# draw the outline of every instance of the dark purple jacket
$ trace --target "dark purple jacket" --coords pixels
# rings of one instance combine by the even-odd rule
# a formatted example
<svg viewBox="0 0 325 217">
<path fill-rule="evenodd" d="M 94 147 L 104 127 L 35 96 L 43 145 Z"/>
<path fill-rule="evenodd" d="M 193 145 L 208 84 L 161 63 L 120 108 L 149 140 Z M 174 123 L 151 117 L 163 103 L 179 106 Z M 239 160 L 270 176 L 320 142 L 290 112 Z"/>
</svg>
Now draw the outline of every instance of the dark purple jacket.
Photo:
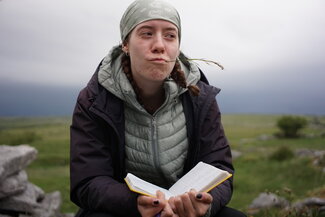
<svg viewBox="0 0 325 217">
<path fill-rule="evenodd" d="M 70 161 L 71 195 L 71 200 L 84 210 L 107 212 L 121 217 L 140 216 L 137 210 L 137 194 L 130 191 L 124 181 L 126 174 L 125 164 L 124 115 L 124 106 L 123 102 L 100 85 L 97 78 L 98 68 L 86 87 L 80 93 L 75 107 L 71 129 L 71 157 Z M 192 96 L 188 91 L 181 95 L 186 120 L 189 143 L 188 155 L 184 167 L 184 174 L 194 167 L 198 162 L 202 161 L 228 171 L 233 174 L 234 170 L 232 165 L 230 148 L 226 139 L 221 122 L 220 112 L 215 98 L 220 90 L 210 85 L 201 71 L 201 81 L 197 82 L 201 91 L 198 97 Z M 211 212 L 211 217 L 223 206 L 229 202 L 232 194 L 232 178 L 210 191 L 213 201 Z"/>
</svg>

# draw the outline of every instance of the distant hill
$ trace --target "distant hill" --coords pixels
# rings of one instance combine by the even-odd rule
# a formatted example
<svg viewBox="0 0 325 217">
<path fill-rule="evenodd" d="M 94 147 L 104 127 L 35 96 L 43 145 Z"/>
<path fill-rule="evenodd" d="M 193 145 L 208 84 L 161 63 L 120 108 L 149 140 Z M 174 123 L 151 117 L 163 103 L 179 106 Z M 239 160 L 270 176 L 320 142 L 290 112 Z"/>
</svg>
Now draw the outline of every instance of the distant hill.
<svg viewBox="0 0 325 217">
<path fill-rule="evenodd" d="M 71 115 L 79 92 L 82 87 L 75 87 L 27 84 L 0 81 L 0 116 L 44 116 Z M 318 95 L 312 94 L 311 96 L 306 93 L 302 94 L 291 95 L 285 92 L 276 92 L 273 90 L 242 90 L 224 87 L 217 97 L 222 113 L 248 113 L 271 114 L 306 114 L 325 115 L 325 100 L 322 92 Z"/>
<path fill-rule="evenodd" d="M 1 82 L 0 85 L 0 116 L 28 116 L 71 115 L 75 104 L 78 93 L 81 87 L 52 86 L 48 85 L 39 85 L 25 84 L 9 82 L 5 83 Z"/>
</svg>

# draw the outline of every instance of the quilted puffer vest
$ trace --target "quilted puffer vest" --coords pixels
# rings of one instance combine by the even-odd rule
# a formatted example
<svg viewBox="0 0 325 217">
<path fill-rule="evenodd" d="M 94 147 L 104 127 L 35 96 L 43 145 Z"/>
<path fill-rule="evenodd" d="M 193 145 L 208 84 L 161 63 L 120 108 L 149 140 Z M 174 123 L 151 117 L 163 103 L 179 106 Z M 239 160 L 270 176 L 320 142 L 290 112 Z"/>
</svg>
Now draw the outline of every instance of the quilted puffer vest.
<svg viewBox="0 0 325 217">
<path fill-rule="evenodd" d="M 126 130 L 125 134 L 126 144 L 126 165 L 127 171 L 132 173 L 150 182 L 163 187 L 167 187 L 177 181 L 183 170 L 184 161 L 187 154 L 188 143 L 185 118 L 182 104 L 178 98 L 169 97 L 166 100 L 162 107 L 152 116 L 142 110 L 136 109 L 134 105 L 129 105 L 125 106 L 125 126 Z M 171 94 L 177 96 L 177 91 L 173 93 L 168 93 Z M 172 87 L 177 85 L 170 83 Z"/>
<path fill-rule="evenodd" d="M 125 123 L 126 159 L 125 159 L 127 171 L 132 173 L 143 179 L 163 187 L 168 187 L 178 180 L 183 170 L 184 163 L 187 153 L 188 143 L 186 127 L 186 122 L 181 101 L 178 97 L 187 90 L 178 86 L 173 80 L 168 79 L 164 82 L 165 96 L 165 101 L 161 107 L 151 116 L 138 102 L 133 89 L 121 67 L 121 56 L 116 59 L 111 65 L 110 54 L 103 59 L 98 75 L 99 83 L 106 89 L 124 101 Z M 180 63 L 185 73 L 187 84 L 196 84 L 200 77 L 200 72 L 195 64 L 191 64 L 191 70 L 189 70 L 181 63 Z"/>
</svg>

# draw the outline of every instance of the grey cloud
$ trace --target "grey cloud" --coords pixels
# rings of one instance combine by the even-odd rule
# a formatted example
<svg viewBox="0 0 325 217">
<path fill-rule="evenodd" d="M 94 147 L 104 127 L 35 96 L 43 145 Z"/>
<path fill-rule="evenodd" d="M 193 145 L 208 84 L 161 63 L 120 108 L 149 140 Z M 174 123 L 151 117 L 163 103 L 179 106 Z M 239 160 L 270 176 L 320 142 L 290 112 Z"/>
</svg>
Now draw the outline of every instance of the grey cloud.
<svg viewBox="0 0 325 217">
<path fill-rule="evenodd" d="M 274 98 L 284 96 L 292 99 L 296 90 L 303 89 L 305 98 L 313 98 L 325 101 L 318 93 L 325 92 L 323 85 L 325 63 L 324 59 L 325 53 L 325 15 L 322 11 L 325 7 L 325 2 L 320 0 L 301 1 L 293 0 L 280 0 L 266 1 L 254 0 L 242 1 L 238 0 L 232 1 L 227 0 L 213 1 L 208 0 L 194 1 L 179 0 L 175 1 L 169 0 L 180 12 L 183 27 L 182 50 L 191 57 L 213 59 L 224 65 L 226 69 L 222 71 L 202 65 L 213 84 L 222 88 L 224 94 L 230 97 L 245 93 L 256 96 L 254 92 L 268 94 L 272 93 L 272 84 L 278 87 L 273 93 Z M 101 59 L 106 55 L 110 48 L 120 42 L 119 29 L 119 20 L 131 0 L 122 0 L 115 3 L 105 0 L 72 0 L 68 1 L 60 0 L 55 1 L 33 0 L 1 0 L 0 5 L 0 26 L 1 30 L 0 39 L 0 80 L 8 80 L 28 83 L 75 86 L 84 85 L 90 77 Z M 325 106 L 320 104 L 315 101 L 315 107 Z"/>
</svg>

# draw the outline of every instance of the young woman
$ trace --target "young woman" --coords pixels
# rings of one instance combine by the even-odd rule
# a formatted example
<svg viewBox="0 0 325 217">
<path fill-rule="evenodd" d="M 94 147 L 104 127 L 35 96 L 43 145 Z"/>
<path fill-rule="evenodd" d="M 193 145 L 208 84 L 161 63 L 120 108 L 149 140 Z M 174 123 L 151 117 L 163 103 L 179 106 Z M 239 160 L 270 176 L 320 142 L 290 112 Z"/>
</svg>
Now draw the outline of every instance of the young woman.
<svg viewBox="0 0 325 217">
<path fill-rule="evenodd" d="M 122 44 L 113 48 L 111 52 L 103 59 L 86 88 L 81 91 L 74 111 L 71 132 L 71 199 L 81 208 L 77 216 L 129 217 L 134 216 L 152 217 L 157 216 L 167 217 L 229 216 L 234 217 L 246 216 L 240 212 L 224 206 L 230 201 L 232 190 L 232 178 L 208 192 L 198 192 L 194 189 L 166 201 L 163 192 L 157 192 L 157 197 L 148 197 L 131 192 L 123 180 L 127 172 L 131 172 L 141 178 L 157 185 L 168 188 L 200 161 L 228 171 L 233 174 L 230 148 L 223 131 L 219 109 L 215 97 L 220 90 L 209 85 L 207 79 L 197 66 L 189 61 L 180 51 L 181 27 L 179 15 L 175 8 L 165 2 L 158 0 L 137 0 L 130 5 L 122 17 L 120 25 Z"/>
</svg>

